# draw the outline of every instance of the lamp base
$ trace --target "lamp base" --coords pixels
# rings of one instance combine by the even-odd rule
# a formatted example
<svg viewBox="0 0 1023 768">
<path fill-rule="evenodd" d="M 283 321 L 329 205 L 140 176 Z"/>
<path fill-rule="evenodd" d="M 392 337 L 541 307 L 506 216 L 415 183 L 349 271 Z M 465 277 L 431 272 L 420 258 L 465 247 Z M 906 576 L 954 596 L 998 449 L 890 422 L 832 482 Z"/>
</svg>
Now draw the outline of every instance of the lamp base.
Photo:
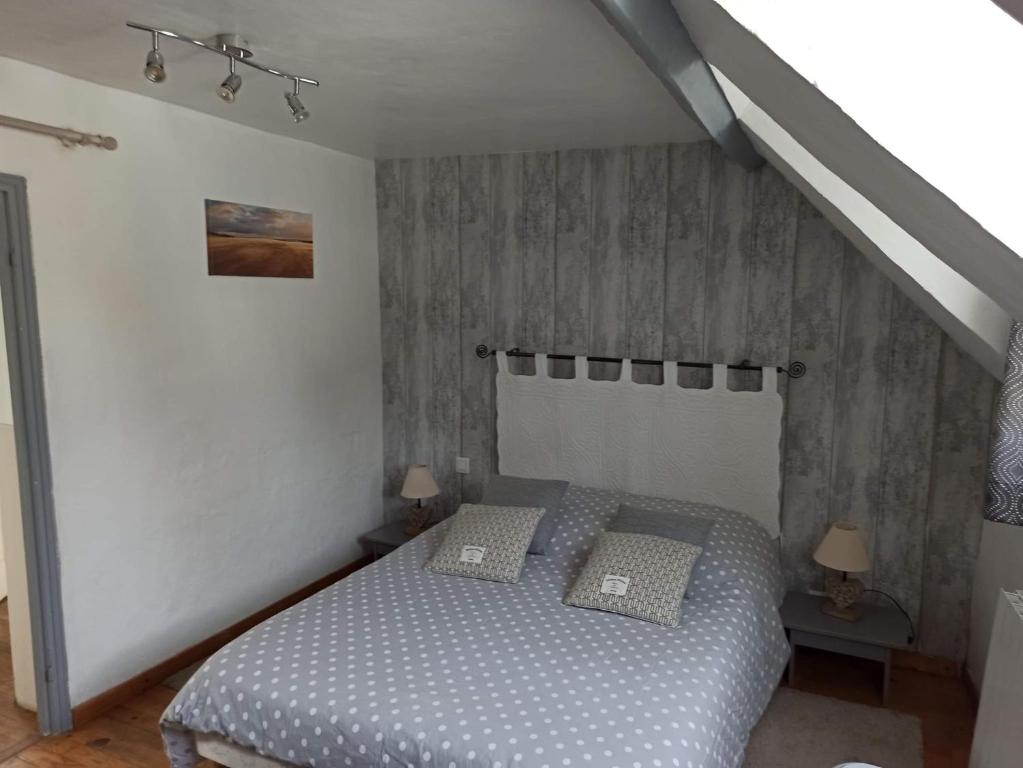
<svg viewBox="0 0 1023 768">
<path fill-rule="evenodd" d="M 848 621 L 856 621 L 862 616 L 862 608 L 858 602 L 864 591 L 864 584 L 855 578 L 839 577 L 837 572 L 829 572 L 825 579 L 825 592 L 826 598 L 821 605 L 821 611 L 828 615 Z"/>
<path fill-rule="evenodd" d="M 821 604 L 820 610 L 824 614 L 850 622 L 854 622 L 860 619 L 862 615 L 862 606 L 859 604 L 854 604 L 848 607 L 840 607 L 831 600 L 826 598 Z"/>
<path fill-rule="evenodd" d="M 417 536 L 426 530 L 429 526 L 432 515 L 432 510 L 430 507 L 418 506 L 412 506 L 407 509 L 406 514 L 406 524 L 405 533 L 412 537 Z"/>
</svg>

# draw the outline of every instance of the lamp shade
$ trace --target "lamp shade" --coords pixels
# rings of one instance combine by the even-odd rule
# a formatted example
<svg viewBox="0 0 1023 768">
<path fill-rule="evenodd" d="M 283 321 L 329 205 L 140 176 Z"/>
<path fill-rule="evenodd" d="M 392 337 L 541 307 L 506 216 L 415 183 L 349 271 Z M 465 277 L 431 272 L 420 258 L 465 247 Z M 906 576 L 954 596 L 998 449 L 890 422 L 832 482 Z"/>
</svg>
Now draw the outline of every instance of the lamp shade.
<svg viewBox="0 0 1023 768">
<path fill-rule="evenodd" d="M 415 464 L 410 466 L 401 491 L 401 497 L 412 499 L 423 499 L 437 496 L 440 492 L 427 466 L 423 464 Z"/>
<path fill-rule="evenodd" d="M 838 571 L 858 573 L 870 570 L 871 564 L 861 533 L 855 524 L 848 522 L 838 522 L 833 524 L 813 555 L 814 560 L 821 565 Z"/>
</svg>

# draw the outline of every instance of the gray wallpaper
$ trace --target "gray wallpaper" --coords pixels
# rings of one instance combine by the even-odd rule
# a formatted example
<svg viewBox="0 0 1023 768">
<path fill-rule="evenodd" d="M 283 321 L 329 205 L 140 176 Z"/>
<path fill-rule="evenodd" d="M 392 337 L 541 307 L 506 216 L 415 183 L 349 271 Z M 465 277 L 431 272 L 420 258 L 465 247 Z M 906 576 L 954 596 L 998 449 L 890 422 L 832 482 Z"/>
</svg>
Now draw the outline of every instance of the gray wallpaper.
<svg viewBox="0 0 1023 768">
<path fill-rule="evenodd" d="M 876 564 L 864 580 L 897 595 L 919 621 L 921 652 L 961 660 L 965 654 L 972 572 L 980 532 L 987 440 L 996 383 L 861 255 L 771 167 L 748 174 L 707 142 L 680 145 L 381 161 L 376 164 L 384 373 L 385 497 L 393 512 L 404 471 L 409 462 L 430 463 L 443 494 L 434 504 L 447 514 L 461 501 L 475 501 L 495 460 L 492 361 L 480 361 L 474 345 L 596 355 L 780 364 L 799 359 L 808 365 L 807 376 L 784 382 L 788 410 L 784 437 L 783 562 L 791 587 L 804 588 L 821 582 L 811 553 L 833 519 L 853 519 L 865 529 Z M 692 387 L 705 383 L 706 372 L 681 369 L 680 379 Z M 470 457 L 472 474 L 461 477 L 452 471 L 456 454 Z M 749 373 L 732 373 L 733 388 L 759 386 Z M 659 371 L 637 368 L 637 376 L 660 376 Z M 615 376 L 611 365 L 597 374 Z"/>
</svg>

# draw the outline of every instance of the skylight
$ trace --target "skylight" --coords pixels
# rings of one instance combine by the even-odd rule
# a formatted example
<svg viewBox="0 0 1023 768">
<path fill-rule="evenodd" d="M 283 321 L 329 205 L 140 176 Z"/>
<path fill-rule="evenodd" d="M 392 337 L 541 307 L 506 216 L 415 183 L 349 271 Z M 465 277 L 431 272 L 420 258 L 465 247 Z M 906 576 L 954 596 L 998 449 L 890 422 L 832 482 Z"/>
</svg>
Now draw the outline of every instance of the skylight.
<svg viewBox="0 0 1023 768">
<path fill-rule="evenodd" d="M 718 0 L 719 4 L 828 97 L 883 146 L 950 199 L 1017 254 L 1023 254 L 1023 213 L 1020 208 L 1023 155 L 1017 147 L 1023 124 L 1023 26 L 989 0 L 867 0 L 857 3 L 836 3 L 817 0 Z"/>
<path fill-rule="evenodd" d="M 1011 320 L 1004 310 L 900 227 L 867 199 L 820 162 L 723 74 L 711 67 L 737 117 L 762 153 L 805 193 L 812 189 L 838 211 L 852 229 L 835 222 L 881 270 L 915 301 L 954 339 L 993 375 L 1000 378 L 1004 369 L 1004 356 Z M 874 259 L 872 249 L 860 246 L 859 237 L 864 237 L 885 256 Z"/>
</svg>

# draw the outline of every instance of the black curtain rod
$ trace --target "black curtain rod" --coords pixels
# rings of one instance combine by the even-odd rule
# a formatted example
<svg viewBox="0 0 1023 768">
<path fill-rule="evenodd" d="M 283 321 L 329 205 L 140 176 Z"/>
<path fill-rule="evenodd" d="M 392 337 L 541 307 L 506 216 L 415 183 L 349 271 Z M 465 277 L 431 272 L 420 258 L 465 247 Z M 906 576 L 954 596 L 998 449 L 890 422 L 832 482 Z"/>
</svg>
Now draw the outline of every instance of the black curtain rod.
<svg viewBox="0 0 1023 768">
<path fill-rule="evenodd" d="M 776 370 L 793 378 L 799 378 L 806 374 L 806 365 L 799 361 L 792 361 L 787 369 L 777 365 Z M 731 370 L 760 371 L 764 366 L 751 365 L 747 359 L 737 364 L 731 364 L 726 367 Z M 677 361 L 676 364 L 680 367 L 706 369 L 713 369 L 714 363 Z M 623 358 L 595 356 L 588 356 L 586 361 L 600 363 L 622 363 Z M 487 358 L 498 353 L 483 343 L 476 347 L 476 355 L 483 359 Z M 522 351 L 517 347 L 505 352 L 509 357 L 534 357 L 538 353 Z M 657 360 L 631 359 L 632 365 L 651 365 L 662 366 L 664 361 Z M 576 356 L 565 354 L 547 354 L 548 359 L 561 360 L 574 360 Z"/>
</svg>

